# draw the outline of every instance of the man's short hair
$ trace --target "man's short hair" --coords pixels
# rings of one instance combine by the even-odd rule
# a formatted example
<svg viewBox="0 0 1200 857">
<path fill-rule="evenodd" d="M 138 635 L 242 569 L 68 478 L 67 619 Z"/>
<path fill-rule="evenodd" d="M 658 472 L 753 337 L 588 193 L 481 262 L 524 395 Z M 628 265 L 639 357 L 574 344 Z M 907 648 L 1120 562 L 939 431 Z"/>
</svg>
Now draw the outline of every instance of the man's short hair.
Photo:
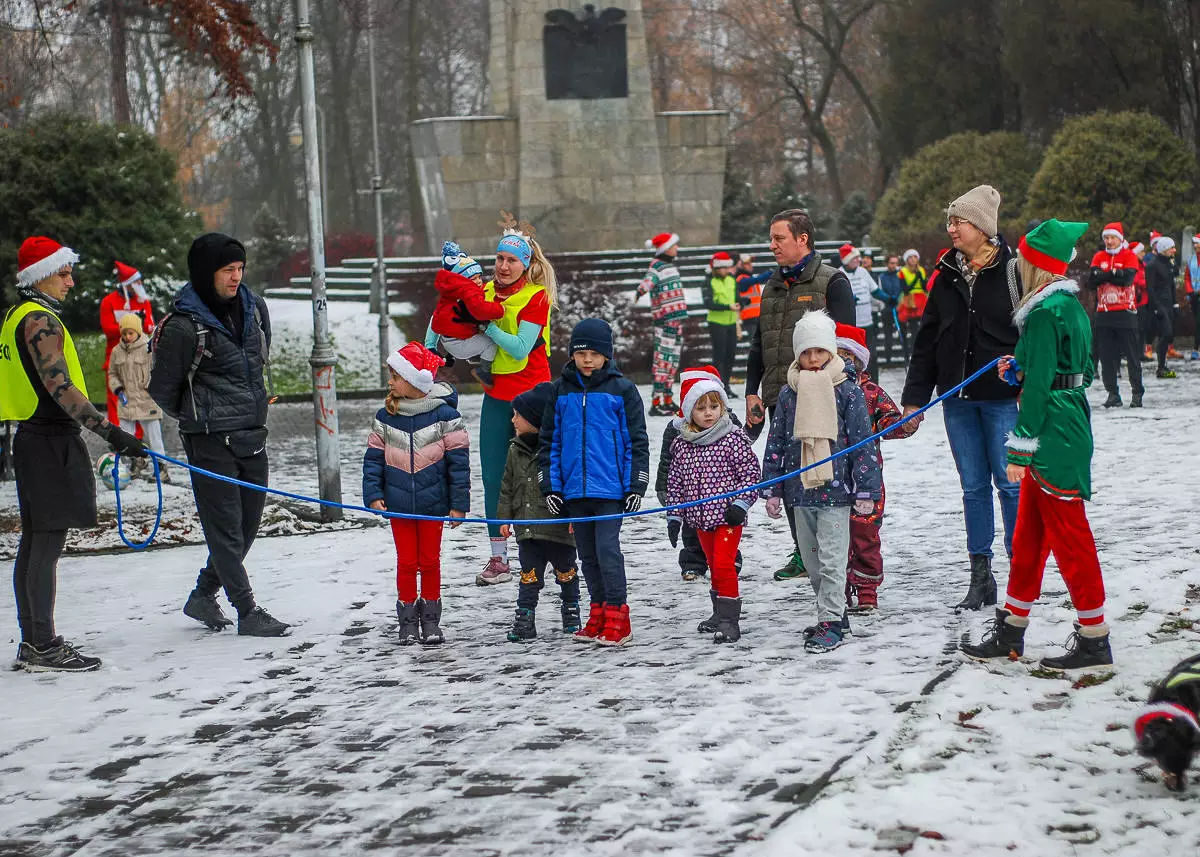
<svg viewBox="0 0 1200 857">
<path fill-rule="evenodd" d="M 793 238 L 797 239 L 802 235 L 808 236 L 809 245 L 813 243 L 814 226 L 811 218 L 806 211 L 799 209 L 790 209 L 779 212 L 770 220 L 772 225 L 777 222 L 786 222 Z"/>
</svg>

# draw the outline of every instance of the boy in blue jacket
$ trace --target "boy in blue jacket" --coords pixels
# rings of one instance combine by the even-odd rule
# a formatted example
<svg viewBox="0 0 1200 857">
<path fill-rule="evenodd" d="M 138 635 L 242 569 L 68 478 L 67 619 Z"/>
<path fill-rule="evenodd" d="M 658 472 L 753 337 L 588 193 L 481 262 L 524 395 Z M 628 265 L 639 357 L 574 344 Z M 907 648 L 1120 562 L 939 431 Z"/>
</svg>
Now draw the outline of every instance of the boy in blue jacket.
<svg viewBox="0 0 1200 857">
<path fill-rule="evenodd" d="M 572 330 L 569 361 L 556 381 L 545 411 L 540 432 L 539 466 L 541 487 L 549 509 L 555 516 L 588 517 L 638 511 L 649 483 L 649 444 L 642 401 L 637 387 L 614 366 L 612 330 L 603 319 L 584 319 Z M 624 561 L 619 542 L 621 519 L 606 520 L 575 523 L 574 532 L 583 574 L 590 594 L 590 613 L 586 625 L 575 634 L 575 639 L 622 646 L 631 636 Z"/>
</svg>

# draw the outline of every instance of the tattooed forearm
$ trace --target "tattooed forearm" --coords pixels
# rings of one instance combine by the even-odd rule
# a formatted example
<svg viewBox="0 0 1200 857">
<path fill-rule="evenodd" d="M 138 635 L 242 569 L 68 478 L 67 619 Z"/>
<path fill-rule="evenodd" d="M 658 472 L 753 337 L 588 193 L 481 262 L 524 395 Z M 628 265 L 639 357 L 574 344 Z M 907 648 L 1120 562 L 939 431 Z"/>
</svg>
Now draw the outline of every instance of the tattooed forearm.
<svg viewBox="0 0 1200 857">
<path fill-rule="evenodd" d="M 49 313 L 33 312 L 25 320 L 25 343 L 34 365 L 45 388 L 66 413 L 84 427 L 97 434 L 103 435 L 109 425 L 106 417 L 96 410 L 80 389 L 72 383 L 64 354 L 64 333 L 61 324 Z"/>
</svg>

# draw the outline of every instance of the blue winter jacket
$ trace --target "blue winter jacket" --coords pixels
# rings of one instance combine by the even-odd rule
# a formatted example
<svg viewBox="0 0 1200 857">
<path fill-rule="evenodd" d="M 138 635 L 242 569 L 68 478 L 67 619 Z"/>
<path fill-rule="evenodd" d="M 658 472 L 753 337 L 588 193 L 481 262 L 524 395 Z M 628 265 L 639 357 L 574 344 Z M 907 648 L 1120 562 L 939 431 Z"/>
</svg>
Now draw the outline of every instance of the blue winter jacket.
<svg viewBox="0 0 1200 857">
<path fill-rule="evenodd" d="M 543 493 L 560 493 L 567 499 L 622 499 L 629 493 L 644 495 L 649 483 L 649 442 L 646 429 L 643 402 L 635 385 L 623 376 L 611 360 L 587 378 L 569 361 L 554 384 L 554 396 L 547 405 L 542 422 L 539 455 L 540 482 Z"/>
<path fill-rule="evenodd" d="M 764 497 L 782 496 L 787 506 L 827 507 L 852 505 L 856 499 L 880 499 L 882 487 L 882 470 L 877 444 L 871 443 L 833 461 L 834 478 L 832 482 L 822 487 L 805 489 L 799 476 L 771 486 L 762 492 Z M 801 465 L 801 444 L 792 440 L 797 396 L 789 384 L 785 384 L 780 393 L 772 420 L 763 462 L 762 476 L 765 481 L 799 469 Z M 864 393 L 857 382 L 854 370 L 847 367 L 845 380 L 834 387 L 838 418 L 838 437 L 831 442 L 831 454 L 835 454 L 863 440 L 872 434 L 871 423 Z"/>
<path fill-rule="evenodd" d="M 903 283 L 898 273 L 885 270 L 880 273 L 878 280 L 878 288 L 873 292 L 873 296 L 886 303 L 890 307 L 897 306 L 903 292 Z"/>
<path fill-rule="evenodd" d="M 377 412 L 363 461 L 363 505 L 382 499 L 388 511 L 445 517 L 450 510 L 470 511 L 469 437 L 463 420 L 456 409 L 458 394 L 450 385 L 439 382 L 425 399 L 402 400 L 395 415 L 382 408 Z"/>
</svg>

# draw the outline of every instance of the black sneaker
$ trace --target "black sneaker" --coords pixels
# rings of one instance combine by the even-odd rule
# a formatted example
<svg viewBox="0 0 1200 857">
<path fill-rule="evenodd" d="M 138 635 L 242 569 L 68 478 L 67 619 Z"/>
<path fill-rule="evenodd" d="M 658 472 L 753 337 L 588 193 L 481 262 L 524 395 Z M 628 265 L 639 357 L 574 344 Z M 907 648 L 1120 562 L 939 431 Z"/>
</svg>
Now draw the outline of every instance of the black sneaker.
<svg viewBox="0 0 1200 857">
<path fill-rule="evenodd" d="M 193 590 L 183 608 L 183 613 L 214 631 L 220 631 L 235 624 L 226 617 L 218 603 L 215 595 L 205 596 L 197 590 Z"/>
<path fill-rule="evenodd" d="M 24 642 L 19 649 L 17 662 L 19 668 L 31 673 L 40 672 L 84 672 L 96 670 L 101 666 L 101 659 L 84 655 L 79 652 L 68 642 L 61 637 L 56 637 L 49 645 L 39 648 Z"/>
<path fill-rule="evenodd" d="M 1134 394 L 1131 399 L 1130 408 L 1143 408 L 1143 396 L 1140 394 Z"/>
<path fill-rule="evenodd" d="M 1122 407 L 1122 400 L 1119 394 L 1114 393 L 1110 393 L 1104 402 L 1102 407 L 1106 408 Z"/>
<path fill-rule="evenodd" d="M 287 635 L 290 626 L 277 620 L 260 607 L 255 607 L 253 610 L 238 619 L 238 634 L 244 636 L 269 637 L 281 637 Z"/>
</svg>

